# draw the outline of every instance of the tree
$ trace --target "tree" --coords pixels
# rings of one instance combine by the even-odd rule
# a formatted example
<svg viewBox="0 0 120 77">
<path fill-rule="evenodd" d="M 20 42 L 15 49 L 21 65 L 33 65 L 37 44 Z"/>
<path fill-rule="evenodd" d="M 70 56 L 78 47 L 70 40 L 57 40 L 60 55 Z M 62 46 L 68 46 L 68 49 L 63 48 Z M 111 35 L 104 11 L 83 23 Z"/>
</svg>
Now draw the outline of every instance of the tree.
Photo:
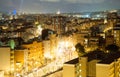
<svg viewBox="0 0 120 77">
<path fill-rule="evenodd" d="M 48 38 L 49 34 L 54 33 L 55 33 L 53 30 L 49 29 L 45 29 L 43 30 L 42 31 L 42 40 L 46 40 L 44 39 Z"/>
<path fill-rule="evenodd" d="M 120 49 L 119 48 L 117 45 L 113 44 L 107 46 L 104 48 L 110 52 L 110 53 L 112 52 L 116 52 Z"/>
<path fill-rule="evenodd" d="M 75 46 L 76 50 L 78 54 L 78 56 L 80 56 L 86 53 L 85 52 L 84 46 L 83 46 L 79 43 L 78 42 Z"/>
</svg>

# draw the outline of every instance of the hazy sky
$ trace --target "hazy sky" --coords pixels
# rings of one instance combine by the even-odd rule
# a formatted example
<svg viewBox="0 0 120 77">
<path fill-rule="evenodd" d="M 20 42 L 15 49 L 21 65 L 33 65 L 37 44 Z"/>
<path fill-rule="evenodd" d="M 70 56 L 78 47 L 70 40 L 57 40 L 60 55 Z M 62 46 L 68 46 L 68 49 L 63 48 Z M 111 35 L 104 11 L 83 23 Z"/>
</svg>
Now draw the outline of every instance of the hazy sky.
<svg viewBox="0 0 120 77">
<path fill-rule="evenodd" d="M 33 12 L 44 13 L 54 13 L 58 11 L 59 9 L 62 12 L 67 12 L 71 13 L 74 12 L 72 13 L 77 12 L 87 12 L 92 11 L 107 10 L 116 9 L 120 9 L 120 0 L 0 0 L 0 11 L 11 11 L 15 9 L 18 11 L 28 12 L 32 12 L 33 14 Z"/>
</svg>

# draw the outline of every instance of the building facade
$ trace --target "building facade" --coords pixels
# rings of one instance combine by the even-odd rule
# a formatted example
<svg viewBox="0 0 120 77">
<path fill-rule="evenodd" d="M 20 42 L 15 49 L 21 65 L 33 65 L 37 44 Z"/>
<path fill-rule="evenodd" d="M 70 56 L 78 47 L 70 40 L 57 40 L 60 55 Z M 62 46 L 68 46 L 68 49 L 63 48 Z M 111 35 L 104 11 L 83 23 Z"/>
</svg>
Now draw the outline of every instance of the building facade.
<svg viewBox="0 0 120 77">
<path fill-rule="evenodd" d="M 8 47 L 0 47 L 0 62 L 1 60 L 0 65 L 0 70 L 4 71 L 6 74 L 10 72 L 12 69 L 9 67 L 11 66 L 10 63 L 10 56 L 11 58 L 10 53 L 10 48 Z"/>
<path fill-rule="evenodd" d="M 96 77 L 120 77 L 120 58 L 118 58 L 118 59 L 113 61 L 113 62 L 108 64 L 98 63 L 96 65 Z"/>
</svg>

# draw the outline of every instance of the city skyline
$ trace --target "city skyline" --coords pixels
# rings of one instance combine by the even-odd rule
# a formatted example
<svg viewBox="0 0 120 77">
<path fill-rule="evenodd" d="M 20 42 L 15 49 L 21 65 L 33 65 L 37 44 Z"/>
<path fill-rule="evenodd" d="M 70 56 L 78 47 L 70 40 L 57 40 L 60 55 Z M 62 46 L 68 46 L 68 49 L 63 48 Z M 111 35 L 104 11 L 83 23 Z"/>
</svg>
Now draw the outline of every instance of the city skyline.
<svg viewBox="0 0 120 77">
<path fill-rule="evenodd" d="M 120 9 L 119 6 L 120 8 L 119 2 L 120 4 L 120 0 L 4 0 L 0 1 L 0 11 L 5 12 L 11 12 L 16 9 L 18 13 L 19 12 L 32 13 L 56 13 L 59 9 L 61 12 L 62 13 L 71 13 L 86 12 L 102 11 L 108 10 L 119 9 Z"/>
<path fill-rule="evenodd" d="M 120 73 L 120 10 L 114 10 L 101 12 L 81 13 L 60 13 L 61 10 L 56 13 L 50 14 L 32 14 L 28 13 L 22 14 L 16 14 L 17 10 L 13 9 L 12 13 L 10 14 L 4 14 L 0 13 L 0 68 L 0 77 L 119 77 Z M 21 0 L 21 4 L 19 8 L 20 8 L 24 7 L 22 6 L 24 2 L 25 1 Z"/>
</svg>

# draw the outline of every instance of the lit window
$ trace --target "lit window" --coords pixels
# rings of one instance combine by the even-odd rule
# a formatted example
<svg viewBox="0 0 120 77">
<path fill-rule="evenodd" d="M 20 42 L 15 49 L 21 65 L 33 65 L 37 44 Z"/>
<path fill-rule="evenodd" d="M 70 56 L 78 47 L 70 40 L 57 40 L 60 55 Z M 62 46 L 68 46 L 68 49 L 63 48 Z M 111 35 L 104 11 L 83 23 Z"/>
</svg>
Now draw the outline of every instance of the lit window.
<svg viewBox="0 0 120 77">
<path fill-rule="evenodd" d="M 78 77 L 83 77 L 81 75 Z"/>
<path fill-rule="evenodd" d="M 119 77 L 120 77 L 120 73 L 119 72 Z"/>
<path fill-rule="evenodd" d="M 81 72 L 83 70 L 80 69 L 79 71 Z"/>
</svg>

